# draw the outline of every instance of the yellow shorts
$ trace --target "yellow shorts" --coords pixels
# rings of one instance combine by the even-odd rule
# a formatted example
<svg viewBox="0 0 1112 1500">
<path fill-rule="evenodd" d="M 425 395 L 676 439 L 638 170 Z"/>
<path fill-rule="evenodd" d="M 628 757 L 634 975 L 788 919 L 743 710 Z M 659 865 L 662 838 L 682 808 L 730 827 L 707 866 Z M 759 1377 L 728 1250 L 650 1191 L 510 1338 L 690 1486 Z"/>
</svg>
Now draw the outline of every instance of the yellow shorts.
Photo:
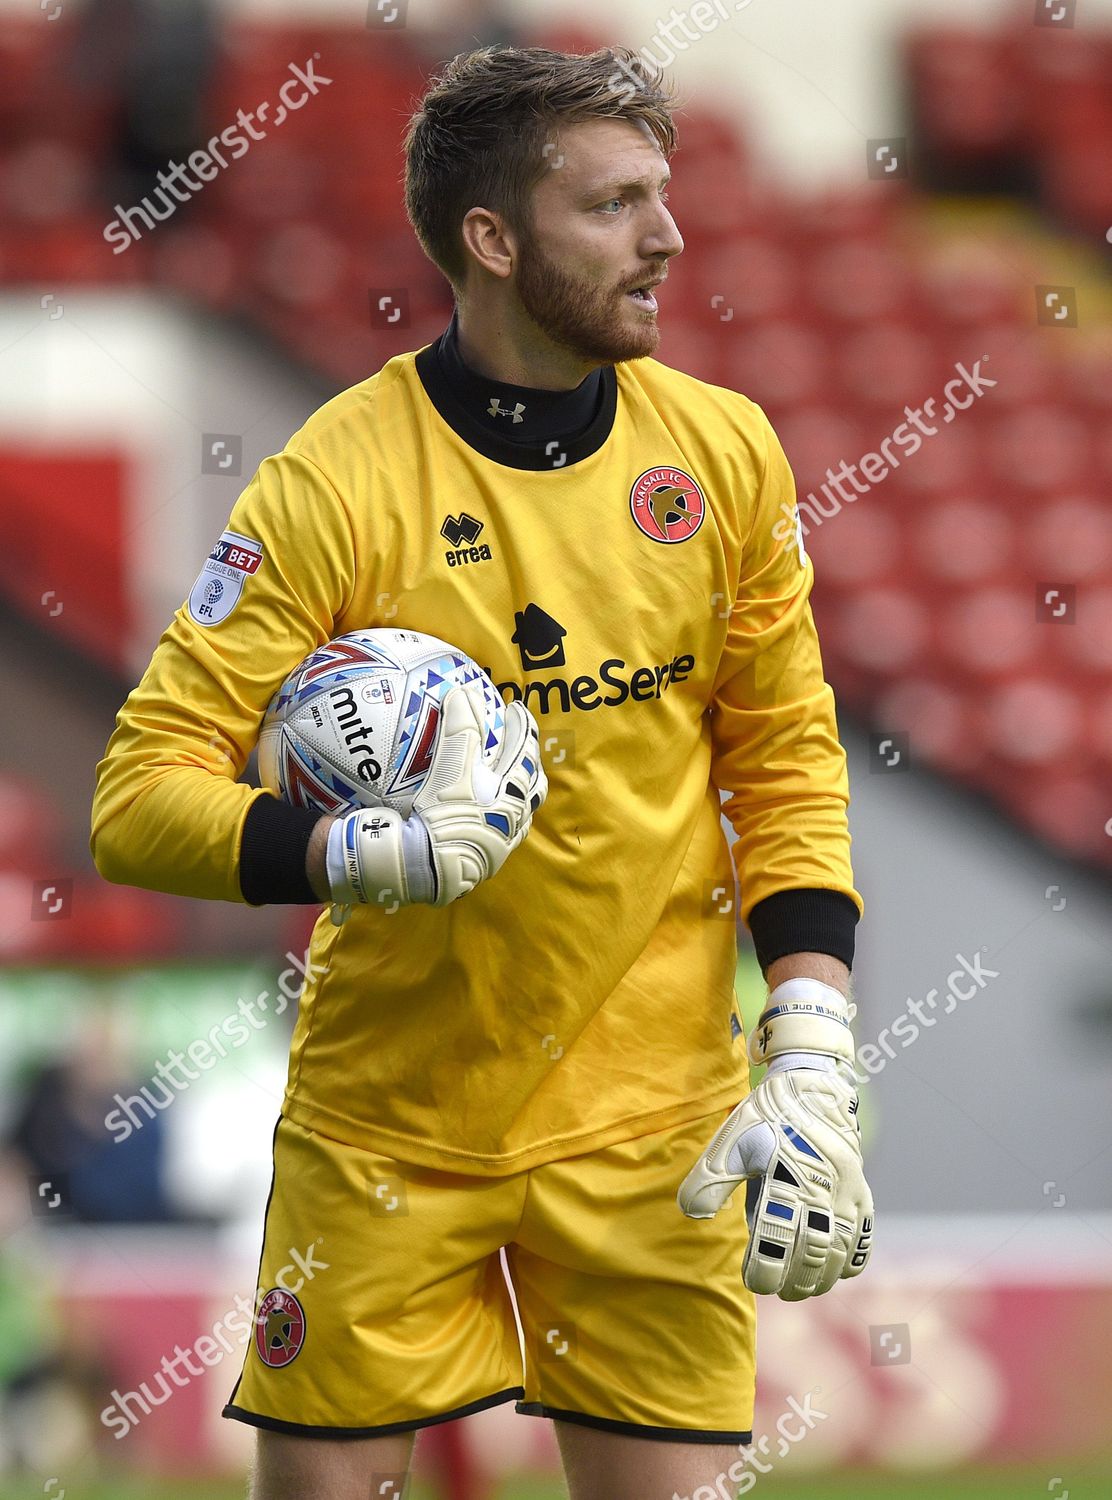
<svg viewBox="0 0 1112 1500">
<path fill-rule="evenodd" d="M 755 1302 L 740 1278 L 747 1233 L 741 1192 L 714 1220 L 688 1220 L 675 1205 L 676 1188 L 726 1115 L 721 1110 L 704 1118 L 501 1178 L 478 1177 L 417 1167 L 329 1139 L 282 1118 L 275 1133 L 274 1178 L 266 1217 L 255 1322 L 242 1373 L 223 1415 L 266 1429 L 336 1437 L 375 1436 L 411 1430 L 516 1399 L 516 1411 L 649 1437 L 696 1442 L 744 1443 L 750 1441 L 754 1393 Z M 511 1298 L 499 1252 L 503 1246 L 513 1290 Z M 524 1336 L 524 1356 L 514 1313 L 515 1299 Z"/>
</svg>

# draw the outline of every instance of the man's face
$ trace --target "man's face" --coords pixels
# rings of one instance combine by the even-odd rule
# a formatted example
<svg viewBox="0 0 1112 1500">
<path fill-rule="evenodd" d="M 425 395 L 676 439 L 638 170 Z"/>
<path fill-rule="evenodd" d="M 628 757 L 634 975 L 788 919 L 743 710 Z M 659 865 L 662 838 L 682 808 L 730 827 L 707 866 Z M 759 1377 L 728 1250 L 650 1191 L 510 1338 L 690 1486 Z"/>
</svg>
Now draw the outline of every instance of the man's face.
<svg viewBox="0 0 1112 1500">
<path fill-rule="evenodd" d="M 562 128 L 548 153 L 549 169 L 533 193 L 533 224 L 519 246 L 513 281 L 524 311 L 552 341 L 593 364 L 609 364 L 649 356 L 656 350 L 660 336 L 653 299 L 631 295 L 634 289 L 665 277 L 668 258 L 683 251 L 683 241 L 661 196 L 670 171 L 647 127 L 629 121 L 594 120 Z"/>
</svg>

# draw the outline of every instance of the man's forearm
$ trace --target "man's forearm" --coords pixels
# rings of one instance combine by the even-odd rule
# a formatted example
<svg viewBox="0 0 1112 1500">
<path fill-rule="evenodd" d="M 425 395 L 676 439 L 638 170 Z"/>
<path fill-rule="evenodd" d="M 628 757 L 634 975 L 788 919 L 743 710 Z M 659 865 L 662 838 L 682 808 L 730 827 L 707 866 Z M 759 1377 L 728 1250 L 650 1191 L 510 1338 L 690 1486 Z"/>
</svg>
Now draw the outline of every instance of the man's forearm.
<svg viewBox="0 0 1112 1500">
<path fill-rule="evenodd" d="M 829 954 L 812 952 L 802 952 L 782 956 L 769 965 L 765 976 L 770 993 L 780 983 L 786 980 L 799 977 L 812 978 L 830 985 L 848 998 L 850 982 L 849 970 L 843 962 Z"/>
<path fill-rule="evenodd" d="M 326 870 L 326 852 L 328 829 L 335 820 L 332 816 L 325 815 L 321 817 L 313 829 L 307 846 L 305 865 L 307 878 L 314 892 L 322 902 L 327 904 L 330 899 L 330 892 Z"/>
</svg>

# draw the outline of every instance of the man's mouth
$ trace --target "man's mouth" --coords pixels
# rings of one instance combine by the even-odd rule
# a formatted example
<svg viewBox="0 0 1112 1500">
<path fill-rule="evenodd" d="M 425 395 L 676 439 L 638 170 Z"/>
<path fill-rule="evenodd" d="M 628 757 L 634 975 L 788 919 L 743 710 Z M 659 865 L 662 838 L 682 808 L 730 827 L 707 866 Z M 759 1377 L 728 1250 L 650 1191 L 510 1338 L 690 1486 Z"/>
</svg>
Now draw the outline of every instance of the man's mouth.
<svg viewBox="0 0 1112 1500">
<path fill-rule="evenodd" d="M 637 305 L 647 312 L 654 313 L 658 310 L 658 303 L 652 291 L 647 287 L 633 289 L 626 293 Z"/>
</svg>

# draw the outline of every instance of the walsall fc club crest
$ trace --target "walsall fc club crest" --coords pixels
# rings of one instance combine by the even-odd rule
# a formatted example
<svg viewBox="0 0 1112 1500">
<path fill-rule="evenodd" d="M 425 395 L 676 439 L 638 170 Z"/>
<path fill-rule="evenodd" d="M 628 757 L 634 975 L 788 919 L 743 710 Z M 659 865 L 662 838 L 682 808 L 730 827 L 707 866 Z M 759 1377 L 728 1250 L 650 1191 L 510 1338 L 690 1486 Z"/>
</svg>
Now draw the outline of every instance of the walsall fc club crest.
<svg viewBox="0 0 1112 1500">
<path fill-rule="evenodd" d="M 697 532 L 704 519 L 705 503 L 701 489 L 694 479 L 684 471 L 668 466 L 658 466 L 642 473 L 632 487 L 630 498 L 631 514 L 639 529 L 652 540 L 667 544 L 685 542 Z"/>
<path fill-rule="evenodd" d="M 297 1298 L 279 1287 L 265 1293 L 255 1318 L 255 1344 L 257 1352 L 264 1364 L 272 1368 L 282 1368 L 293 1361 L 303 1346 L 306 1330 L 305 1314 Z"/>
</svg>

